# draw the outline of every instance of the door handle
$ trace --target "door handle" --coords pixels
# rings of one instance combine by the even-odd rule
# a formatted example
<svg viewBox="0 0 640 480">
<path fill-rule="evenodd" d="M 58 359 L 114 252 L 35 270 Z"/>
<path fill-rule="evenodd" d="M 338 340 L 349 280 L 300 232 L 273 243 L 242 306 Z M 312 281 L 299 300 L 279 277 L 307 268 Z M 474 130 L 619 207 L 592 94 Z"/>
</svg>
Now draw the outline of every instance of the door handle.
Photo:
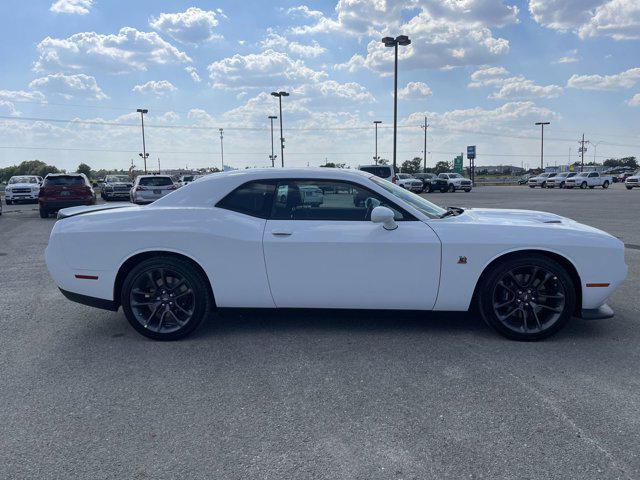
<svg viewBox="0 0 640 480">
<path fill-rule="evenodd" d="M 272 234 L 274 236 L 283 237 L 287 237 L 293 234 L 291 233 L 293 232 L 285 231 L 273 231 Z"/>
</svg>

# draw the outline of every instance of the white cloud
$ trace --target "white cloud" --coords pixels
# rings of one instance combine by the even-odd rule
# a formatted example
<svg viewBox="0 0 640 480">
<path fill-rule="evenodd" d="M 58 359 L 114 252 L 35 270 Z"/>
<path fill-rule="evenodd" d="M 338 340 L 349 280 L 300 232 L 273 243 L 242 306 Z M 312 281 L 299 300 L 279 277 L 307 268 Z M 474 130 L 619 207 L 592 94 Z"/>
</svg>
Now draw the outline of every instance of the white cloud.
<svg viewBox="0 0 640 480">
<path fill-rule="evenodd" d="M 640 107 L 640 92 L 639 94 L 635 94 L 632 98 L 627 101 L 628 105 L 636 107 Z"/>
<path fill-rule="evenodd" d="M 109 98 L 101 89 L 98 85 L 94 77 L 83 74 L 67 75 L 60 73 L 56 73 L 35 79 L 29 85 L 29 87 L 49 94 L 59 95 L 68 100 L 74 98 L 81 98 L 95 100 L 101 100 Z"/>
<path fill-rule="evenodd" d="M 203 109 L 190 109 L 187 115 L 187 118 L 194 121 L 197 125 L 213 125 L 213 117 Z"/>
<path fill-rule="evenodd" d="M 334 80 L 326 80 L 315 83 L 308 83 L 296 88 L 291 91 L 292 95 L 297 95 L 304 96 L 306 100 L 312 100 L 316 97 L 346 99 L 358 102 L 375 102 L 374 96 L 361 84 L 354 82 L 341 83 Z"/>
<path fill-rule="evenodd" d="M 151 27 L 169 36 L 174 39 L 183 43 L 197 45 L 215 39 L 223 37 L 215 32 L 215 30 L 219 23 L 218 16 L 225 16 L 220 12 L 206 11 L 196 7 L 190 7 L 186 11 L 177 13 L 161 13 L 157 18 L 152 16 L 149 22 Z"/>
<path fill-rule="evenodd" d="M 304 5 L 299 6 L 290 8 L 286 11 L 287 15 L 294 15 L 301 16 L 307 18 L 318 19 L 323 17 L 325 15 L 321 11 L 315 10 L 311 10 L 308 6 Z"/>
<path fill-rule="evenodd" d="M 29 92 L 25 91 L 20 91 L 0 90 L 0 99 L 19 102 L 45 102 L 45 96 L 41 92 L 37 91 L 33 91 Z"/>
<path fill-rule="evenodd" d="M 21 112 L 16 109 L 14 104 L 11 102 L 4 100 L 0 99 L 0 112 L 4 115 L 14 116 L 16 117 L 21 115 Z"/>
<path fill-rule="evenodd" d="M 509 52 L 509 43 L 505 38 L 495 38 L 489 27 L 517 22 L 517 8 L 505 6 L 501 1 L 489 0 L 468 0 L 440 2 L 424 0 L 392 5 L 371 0 L 356 0 L 352 2 L 341 2 L 338 6 L 339 12 L 337 20 L 323 18 L 314 25 L 293 31 L 297 33 L 307 32 L 314 33 L 314 26 L 320 31 L 327 28 L 337 31 L 359 35 L 369 35 L 375 37 L 368 43 L 366 55 L 356 54 L 346 62 L 334 67 L 352 72 L 362 67 L 389 73 L 393 64 L 392 49 L 385 47 L 380 41 L 380 36 L 400 31 L 409 36 L 413 43 L 407 47 L 399 47 L 404 69 L 440 68 L 445 69 L 461 66 L 491 63 Z M 403 23 L 402 16 L 411 4 L 413 16 Z"/>
<path fill-rule="evenodd" d="M 285 53 L 269 49 L 256 54 L 242 55 L 238 54 L 212 63 L 207 67 L 213 87 L 222 87 L 232 89 L 242 89 L 248 87 L 272 88 L 283 85 L 300 84 L 308 82 L 323 80 L 327 76 L 325 72 L 316 71 L 306 66 L 302 60 L 294 60 Z"/>
<path fill-rule="evenodd" d="M 174 123 L 180 119 L 180 115 L 177 113 L 173 111 L 168 111 L 163 114 L 159 116 L 156 117 L 156 120 L 161 123 Z"/>
<path fill-rule="evenodd" d="M 612 90 L 627 89 L 631 88 L 640 81 L 640 68 L 633 68 L 618 74 L 610 75 L 572 75 L 567 83 L 568 87 L 587 90 Z"/>
<path fill-rule="evenodd" d="M 140 70 L 144 71 L 151 65 L 166 65 L 192 62 L 189 56 L 164 40 L 156 32 L 142 32 L 130 27 L 122 27 L 118 33 L 105 35 L 92 32 L 85 32 L 77 33 L 65 39 L 47 37 L 38 44 L 37 48 L 39 56 L 34 66 L 36 71 L 67 69 L 71 70 L 90 69 L 97 69 L 102 72 L 119 73 Z"/>
<path fill-rule="evenodd" d="M 170 82 L 166 80 L 155 81 L 154 79 L 143 84 L 137 85 L 131 91 L 142 93 L 152 93 L 157 96 L 161 96 L 166 94 L 177 90 L 177 88 Z"/>
<path fill-rule="evenodd" d="M 636 39 L 640 38 L 640 3 L 636 0 L 529 0 L 529 10 L 534 20 L 545 27 L 563 32 L 571 31 L 578 34 L 582 38 L 601 36 L 607 36 L 617 40 Z"/>
<path fill-rule="evenodd" d="M 93 0 L 56 0 L 50 7 L 50 11 L 57 13 L 73 14 L 84 15 L 88 14 L 93 5 Z"/>
<path fill-rule="evenodd" d="M 422 82 L 409 82 L 405 87 L 401 88 L 398 92 L 398 99 L 423 99 L 432 94 L 432 89 L 426 84 Z"/>
<path fill-rule="evenodd" d="M 201 82 L 201 78 L 196 68 L 192 66 L 187 66 L 186 68 L 185 66 L 185 71 L 189 74 L 193 81 L 197 83 Z"/>
<path fill-rule="evenodd" d="M 302 44 L 298 42 L 292 41 L 274 32 L 270 27 L 267 31 L 267 36 L 260 43 L 261 48 L 266 49 L 271 49 L 279 51 L 288 51 L 293 54 L 303 57 L 316 57 L 324 53 L 327 50 L 316 41 L 314 41 L 309 45 Z"/>
<path fill-rule="evenodd" d="M 562 87 L 555 85 L 551 85 L 541 86 L 521 75 L 511 75 L 509 71 L 503 67 L 490 67 L 484 66 L 472 73 L 470 77 L 471 81 L 468 86 L 471 88 L 492 87 L 497 89 L 487 97 L 491 99 L 510 100 L 520 100 L 540 98 L 557 98 L 563 91 Z"/>
</svg>

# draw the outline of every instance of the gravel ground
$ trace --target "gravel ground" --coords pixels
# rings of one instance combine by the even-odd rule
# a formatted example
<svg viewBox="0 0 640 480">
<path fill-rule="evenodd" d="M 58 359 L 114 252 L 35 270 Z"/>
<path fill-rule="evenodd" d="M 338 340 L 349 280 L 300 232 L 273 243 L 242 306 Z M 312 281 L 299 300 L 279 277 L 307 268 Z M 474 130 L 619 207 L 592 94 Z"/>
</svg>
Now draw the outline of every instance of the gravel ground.
<svg viewBox="0 0 640 480">
<path fill-rule="evenodd" d="M 175 343 L 156 343 L 141 337 L 130 328 L 122 314 L 96 310 L 64 300 L 48 275 L 42 256 L 53 221 L 40 219 L 33 205 L 5 206 L 0 222 L 0 376 L 0 478 L 240 478 L 359 478 L 366 479 L 521 478 L 640 479 L 640 325 L 638 301 L 640 260 L 640 191 L 627 191 L 617 184 L 609 190 L 545 191 L 523 187 L 481 187 L 470 193 L 430 194 L 426 197 L 442 205 L 525 208 L 556 212 L 609 231 L 626 242 L 629 278 L 609 302 L 618 315 L 610 320 L 589 322 L 577 319 L 555 337 L 539 343 L 515 343 L 497 336 L 472 315 L 397 313 L 290 312 L 230 313 L 201 327 L 191 338 Z"/>
</svg>

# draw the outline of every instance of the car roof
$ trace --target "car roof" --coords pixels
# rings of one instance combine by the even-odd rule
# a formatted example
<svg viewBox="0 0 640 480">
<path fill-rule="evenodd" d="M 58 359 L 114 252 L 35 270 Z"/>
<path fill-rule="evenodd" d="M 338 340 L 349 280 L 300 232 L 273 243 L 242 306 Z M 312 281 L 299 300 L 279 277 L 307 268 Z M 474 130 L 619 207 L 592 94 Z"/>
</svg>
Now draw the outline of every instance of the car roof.
<svg viewBox="0 0 640 480">
<path fill-rule="evenodd" d="M 85 175 L 81 173 L 73 172 L 75 173 L 50 173 L 45 176 L 47 177 L 51 177 L 70 176 L 76 176 L 85 177 Z"/>
<path fill-rule="evenodd" d="M 146 174 L 142 175 L 139 175 L 135 178 L 172 178 L 171 175 L 157 174 Z"/>
</svg>

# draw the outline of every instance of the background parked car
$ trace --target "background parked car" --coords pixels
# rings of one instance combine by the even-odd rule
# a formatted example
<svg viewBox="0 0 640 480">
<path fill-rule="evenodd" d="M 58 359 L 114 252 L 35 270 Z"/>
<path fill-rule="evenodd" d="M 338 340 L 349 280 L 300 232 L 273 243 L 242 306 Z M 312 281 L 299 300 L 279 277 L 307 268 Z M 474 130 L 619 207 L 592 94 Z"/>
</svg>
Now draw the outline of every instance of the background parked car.
<svg viewBox="0 0 640 480">
<path fill-rule="evenodd" d="M 630 171 L 626 171 L 628 172 L 619 173 L 621 174 L 617 175 L 617 182 L 621 182 L 622 183 L 626 182 L 626 179 L 634 175 L 634 173 Z"/>
<path fill-rule="evenodd" d="M 170 175 L 138 175 L 131 190 L 130 201 L 137 204 L 147 204 L 159 199 L 177 189 Z"/>
<path fill-rule="evenodd" d="M 558 174 L 554 173 L 542 173 L 542 174 L 532 177 L 528 180 L 528 184 L 530 188 L 534 188 L 538 186 L 545 189 L 547 185 L 547 181 L 551 178 L 555 177 Z"/>
<path fill-rule="evenodd" d="M 575 176 L 577 172 L 561 172 L 555 176 L 548 179 L 546 183 L 546 188 L 555 188 L 556 186 L 559 188 L 565 188 L 565 183 L 567 178 L 571 178 Z"/>
<path fill-rule="evenodd" d="M 625 183 L 625 187 L 629 190 L 630 190 L 635 187 L 640 187 L 640 170 L 633 175 L 626 178 Z"/>
<path fill-rule="evenodd" d="M 432 173 L 415 173 L 413 176 L 416 178 L 421 180 L 423 184 L 423 191 L 430 192 L 434 189 L 432 184 L 435 183 L 437 179 L 437 175 Z"/>
<path fill-rule="evenodd" d="M 525 185 L 529 182 L 527 181 L 533 176 L 529 174 L 526 174 L 522 176 L 517 180 L 518 185 Z"/>
<path fill-rule="evenodd" d="M 458 173 L 440 173 L 438 176 L 439 181 L 438 186 L 441 192 L 447 191 L 450 192 L 454 192 L 457 190 L 463 190 L 467 193 L 471 191 L 472 187 L 472 182 Z"/>
<path fill-rule="evenodd" d="M 40 189 L 38 198 L 40 217 L 45 218 L 60 209 L 74 206 L 93 205 L 96 203 L 96 195 L 89 181 L 85 175 L 80 173 L 74 173 L 70 174 L 48 174 L 44 180 L 43 185 Z"/>
<path fill-rule="evenodd" d="M 101 198 L 106 201 L 121 199 L 122 200 L 128 200 L 130 195 L 130 191 L 133 185 L 133 183 L 127 175 L 107 175 L 105 178 L 101 188 Z"/>
<path fill-rule="evenodd" d="M 194 181 L 196 176 L 194 175 L 181 175 L 176 185 L 177 187 L 181 187 L 186 185 Z"/>
<path fill-rule="evenodd" d="M 566 188 L 570 188 L 579 187 L 583 189 L 588 187 L 592 189 L 599 185 L 604 189 L 608 188 L 612 181 L 612 177 L 600 175 L 598 172 L 593 171 L 591 172 L 580 172 L 575 176 L 566 180 L 565 185 Z"/>
<path fill-rule="evenodd" d="M 5 190 L 5 201 L 8 205 L 19 202 L 37 202 L 41 181 L 40 177 L 29 175 L 25 175 L 23 176 L 12 176 L 9 181 Z"/>
<path fill-rule="evenodd" d="M 365 165 L 358 167 L 360 171 L 361 170 L 394 183 L 397 183 L 397 176 L 394 174 L 393 167 L 388 165 Z"/>
<path fill-rule="evenodd" d="M 422 180 L 415 178 L 411 175 L 406 173 L 399 173 L 395 176 L 397 176 L 397 184 L 402 187 L 408 190 L 416 192 L 421 192 L 423 189 L 423 184 Z"/>
</svg>

